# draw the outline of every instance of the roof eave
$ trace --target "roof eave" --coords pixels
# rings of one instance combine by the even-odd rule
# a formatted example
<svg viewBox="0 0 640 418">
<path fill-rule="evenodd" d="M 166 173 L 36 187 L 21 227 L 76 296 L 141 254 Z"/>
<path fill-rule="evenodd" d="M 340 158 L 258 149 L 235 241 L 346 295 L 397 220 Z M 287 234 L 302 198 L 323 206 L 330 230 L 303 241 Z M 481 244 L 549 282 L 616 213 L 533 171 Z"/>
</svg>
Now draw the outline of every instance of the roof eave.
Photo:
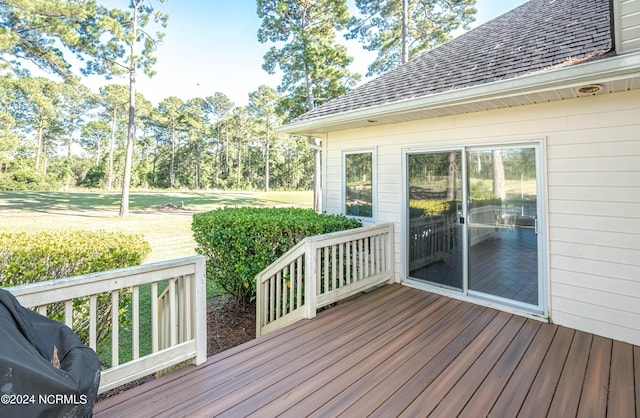
<svg viewBox="0 0 640 418">
<path fill-rule="evenodd" d="M 416 118 L 419 111 L 447 108 L 495 99 L 501 99 L 570 87 L 577 87 L 587 84 L 599 83 L 627 78 L 640 75 L 640 52 L 626 54 L 564 67 L 542 71 L 514 78 L 406 100 L 345 112 L 287 124 L 277 128 L 278 132 L 302 136 L 321 136 L 330 131 L 367 126 L 367 121 L 395 115 L 416 113 Z"/>
</svg>

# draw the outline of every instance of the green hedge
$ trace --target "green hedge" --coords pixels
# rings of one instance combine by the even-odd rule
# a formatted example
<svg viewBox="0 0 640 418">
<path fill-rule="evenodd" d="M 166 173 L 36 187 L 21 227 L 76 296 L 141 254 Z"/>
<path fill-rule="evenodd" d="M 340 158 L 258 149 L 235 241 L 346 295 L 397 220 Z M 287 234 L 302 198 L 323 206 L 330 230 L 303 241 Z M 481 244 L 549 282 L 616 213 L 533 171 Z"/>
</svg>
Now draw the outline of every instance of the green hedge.
<svg viewBox="0 0 640 418">
<path fill-rule="evenodd" d="M 457 202 L 454 200 L 411 200 L 409 204 L 410 218 L 413 218 L 425 216 L 432 216 L 450 214 L 456 213 L 457 207 Z"/>
<path fill-rule="evenodd" d="M 213 280 L 226 292 L 234 296 L 239 303 L 246 304 L 255 298 L 255 276 L 305 237 L 363 226 L 360 221 L 345 216 L 318 214 L 309 209 L 291 208 L 225 208 L 194 215 L 192 226 L 195 240 L 198 246 L 197 251 L 207 257 L 207 278 Z"/>
<path fill-rule="evenodd" d="M 102 231 L 72 231 L 68 232 L 0 234 L 0 287 L 7 287 L 108 270 L 141 264 L 151 250 L 150 245 L 139 236 Z M 98 298 L 98 346 L 102 347 L 110 332 L 111 324 L 111 299 L 109 294 L 101 294 Z M 88 300 L 74 300 L 74 329 L 85 343 L 88 343 L 87 326 L 89 319 Z M 64 309 L 62 303 L 49 306 L 48 316 L 62 321 Z M 124 289 L 120 294 L 121 306 L 127 306 L 130 302 L 130 292 Z M 121 324 L 127 310 L 121 309 L 120 314 Z"/>
</svg>

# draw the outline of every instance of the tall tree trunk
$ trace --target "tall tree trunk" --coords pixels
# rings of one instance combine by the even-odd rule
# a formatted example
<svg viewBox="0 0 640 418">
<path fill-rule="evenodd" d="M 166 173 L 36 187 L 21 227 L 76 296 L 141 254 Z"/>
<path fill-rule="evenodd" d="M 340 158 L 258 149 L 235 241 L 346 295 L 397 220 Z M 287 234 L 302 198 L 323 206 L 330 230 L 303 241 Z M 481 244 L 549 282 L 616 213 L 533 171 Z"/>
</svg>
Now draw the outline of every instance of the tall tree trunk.
<svg viewBox="0 0 640 418">
<path fill-rule="evenodd" d="M 219 169 L 220 163 L 219 161 L 221 152 L 217 151 L 215 152 L 214 153 L 214 161 L 215 181 L 215 189 L 218 190 L 219 188 Z"/>
<path fill-rule="evenodd" d="M 73 131 L 72 127 L 69 127 L 68 141 L 67 148 L 67 157 L 70 158 L 71 158 L 71 152 L 73 139 L 72 136 Z"/>
<path fill-rule="evenodd" d="M 242 128 L 240 128 L 237 147 L 237 165 L 238 163 L 237 172 L 237 177 L 236 181 L 237 187 L 240 187 L 241 175 L 242 168 L 241 157 L 241 142 L 240 138 L 242 134 Z"/>
<path fill-rule="evenodd" d="M 408 0 L 402 0 L 402 16 L 403 20 L 402 27 L 402 55 L 401 59 L 402 64 L 408 62 L 409 58 L 409 44 L 408 15 L 409 13 Z"/>
<path fill-rule="evenodd" d="M 35 169 L 37 173 L 40 167 L 40 163 L 44 153 L 44 121 L 41 119 L 39 123 L 38 134 L 37 146 L 36 153 L 36 160 Z"/>
<path fill-rule="evenodd" d="M 228 130 L 225 130 L 225 178 L 228 178 L 230 173 L 229 154 L 229 137 Z"/>
<path fill-rule="evenodd" d="M 219 189 L 219 174 L 221 162 L 221 150 L 218 149 L 218 147 L 221 143 L 220 124 L 219 118 L 216 124 L 216 143 L 214 147 L 214 160 L 215 182 L 215 190 Z"/>
<path fill-rule="evenodd" d="M 198 143 L 196 143 L 195 146 L 196 173 L 195 180 L 195 186 L 196 190 L 200 190 L 201 184 L 201 169 L 200 152 Z"/>
<path fill-rule="evenodd" d="M 122 218 L 128 216 L 129 212 L 129 193 L 131 177 L 133 150 L 133 146 L 135 131 L 135 70 L 131 71 L 130 86 L 130 95 L 129 118 L 127 133 L 127 140 L 125 161 L 121 199 L 120 204 L 120 210 L 119 214 Z"/>
<path fill-rule="evenodd" d="M 176 148 L 175 125 L 172 121 L 171 134 L 171 148 L 170 171 L 169 175 L 170 177 L 170 188 L 173 188 L 175 184 L 175 162 Z"/>
<path fill-rule="evenodd" d="M 153 186 L 157 187 L 157 176 L 156 169 L 158 157 L 158 141 L 155 141 L 155 144 L 153 154 L 152 172 L 152 176 Z"/>
<path fill-rule="evenodd" d="M 293 181 L 293 177 L 291 167 L 291 161 L 293 157 L 292 153 L 291 153 L 287 155 L 287 173 L 288 185 L 290 189 L 292 189 Z"/>
<path fill-rule="evenodd" d="M 296 143 L 295 156 L 295 162 L 294 166 L 295 170 L 294 185 L 297 190 L 300 184 L 300 164 L 299 151 Z"/>
<path fill-rule="evenodd" d="M 270 125 L 267 121 L 266 128 L 265 153 L 265 192 L 269 192 L 270 184 L 269 159 L 270 157 L 269 153 L 270 133 Z"/>
<path fill-rule="evenodd" d="M 113 169 L 114 163 L 115 141 L 116 130 L 117 112 L 115 105 L 114 104 L 113 115 L 112 113 L 111 132 L 110 147 L 109 152 L 108 171 L 106 187 L 106 191 L 111 191 L 113 186 L 113 180 L 114 176 Z"/>
<path fill-rule="evenodd" d="M 504 200 L 506 196 L 505 187 L 505 173 L 502 155 L 502 150 L 492 150 L 493 170 L 493 196 Z"/>
<path fill-rule="evenodd" d="M 451 201 L 455 200 L 456 185 L 457 157 L 457 152 L 453 151 L 449 153 L 448 160 L 449 162 L 448 167 L 447 190 L 447 200 Z"/>
<path fill-rule="evenodd" d="M 130 48 L 130 56 L 131 58 L 129 72 L 130 85 L 129 90 L 129 114 L 127 132 L 127 140 L 125 162 L 119 216 L 124 217 L 128 216 L 129 212 L 129 192 L 131 177 L 133 150 L 133 146 L 135 131 L 135 93 L 136 71 L 136 61 L 135 57 L 136 51 L 135 44 L 137 36 L 138 24 L 138 12 L 141 2 L 133 5 L 133 24 Z"/>
<path fill-rule="evenodd" d="M 247 148 L 247 175 L 246 180 L 247 184 L 251 187 L 253 186 L 253 179 L 254 177 L 252 171 L 252 163 L 251 159 L 252 155 L 251 148 L 249 145 Z"/>
<path fill-rule="evenodd" d="M 98 138 L 97 143 L 97 148 L 95 158 L 95 164 L 96 168 L 99 164 L 99 161 L 101 153 L 101 138 Z"/>
</svg>

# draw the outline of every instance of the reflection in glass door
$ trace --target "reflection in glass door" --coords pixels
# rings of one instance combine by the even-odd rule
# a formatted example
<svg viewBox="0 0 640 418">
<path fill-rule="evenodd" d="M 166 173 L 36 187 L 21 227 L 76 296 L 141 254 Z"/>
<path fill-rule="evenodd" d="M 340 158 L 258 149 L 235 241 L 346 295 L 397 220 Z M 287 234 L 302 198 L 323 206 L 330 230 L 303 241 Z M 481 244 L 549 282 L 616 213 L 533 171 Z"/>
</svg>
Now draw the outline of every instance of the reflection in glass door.
<svg viewBox="0 0 640 418">
<path fill-rule="evenodd" d="M 407 249 L 408 275 L 411 279 L 531 311 L 544 311 L 544 299 L 539 265 L 538 206 L 539 181 L 537 146 L 477 147 L 443 151 L 407 153 Z"/>
<path fill-rule="evenodd" d="M 459 149 L 453 151 L 412 154 L 408 154 L 408 210 L 409 236 L 408 251 L 409 275 L 413 278 L 428 282 L 435 285 L 461 290 L 463 286 L 463 247 L 462 226 L 459 221 L 462 214 L 462 153 Z"/>
<path fill-rule="evenodd" d="M 539 301 L 537 230 L 537 203 L 536 152 L 535 148 L 504 148 L 472 150 L 467 152 L 468 180 L 468 281 L 469 290 L 484 294 L 537 306 Z"/>
</svg>

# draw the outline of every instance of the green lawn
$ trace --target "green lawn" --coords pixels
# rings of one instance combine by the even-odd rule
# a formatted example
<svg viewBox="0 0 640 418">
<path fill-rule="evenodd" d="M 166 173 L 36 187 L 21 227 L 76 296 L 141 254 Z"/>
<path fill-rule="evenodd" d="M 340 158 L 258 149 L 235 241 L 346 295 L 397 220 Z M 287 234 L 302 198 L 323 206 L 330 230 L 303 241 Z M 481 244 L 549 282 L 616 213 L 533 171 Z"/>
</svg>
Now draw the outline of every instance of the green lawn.
<svg viewBox="0 0 640 418">
<path fill-rule="evenodd" d="M 76 230 L 106 230 L 140 235 L 151 244 L 152 252 L 145 262 L 151 262 L 178 258 L 196 254 L 191 228 L 192 214 L 227 206 L 287 206 L 312 207 L 312 192 L 154 192 L 132 193 L 130 201 L 130 215 L 124 219 L 118 216 L 120 193 L 90 192 L 0 192 L 0 233 Z M 149 323 L 151 306 L 150 285 L 140 288 L 141 330 L 141 356 L 151 351 L 151 328 Z M 120 357 L 122 363 L 131 358 L 131 331 L 129 326 L 125 326 L 120 336 Z M 207 283 L 207 297 L 214 296 L 218 292 L 213 283 Z M 110 363 L 110 348 L 99 354 L 103 362 Z M 166 209 L 168 204 L 174 205 L 175 209 Z"/>
<path fill-rule="evenodd" d="M 312 206 L 312 192 L 305 191 L 297 192 L 203 192 L 162 191 L 164 192 L 134 192 L 130 194 L 130 209 L 134 211 L 148 211 L 159 205 L 172 204 L 185 209 L 200 211 L 214 209 L 223 206 L 272 206 L 281 205 Z M 117 211 L 120 203 L 120 192 L 43 192 L 17 191 L 15 192 L 0 192 L 0 214 L 6 210 L 15 211 L 93 211 L 98 210 Z"/>
<path fill-rule="evenodd" d="M 229 206 L 291 206 L 312 207 L 312 192 L 139 192 L 131 194 L 130 205 L 130 215 L 124 219 L 118 216 L 120 194 L 116 193 L 95 192 L 0 192 L 0 232 L 26 232 L 72 230 L 97 230 L 101 229 L 141 235 L 151 244 L 152 252 L 146 261 L 150 262 L 178 258 L 195 254 L 195 245 L 191 230 L 191 221 L 193 213 Z M 169 204 L 175 205 L 179 210 L 161 210 L 157 207 Z"/>
</svg>

